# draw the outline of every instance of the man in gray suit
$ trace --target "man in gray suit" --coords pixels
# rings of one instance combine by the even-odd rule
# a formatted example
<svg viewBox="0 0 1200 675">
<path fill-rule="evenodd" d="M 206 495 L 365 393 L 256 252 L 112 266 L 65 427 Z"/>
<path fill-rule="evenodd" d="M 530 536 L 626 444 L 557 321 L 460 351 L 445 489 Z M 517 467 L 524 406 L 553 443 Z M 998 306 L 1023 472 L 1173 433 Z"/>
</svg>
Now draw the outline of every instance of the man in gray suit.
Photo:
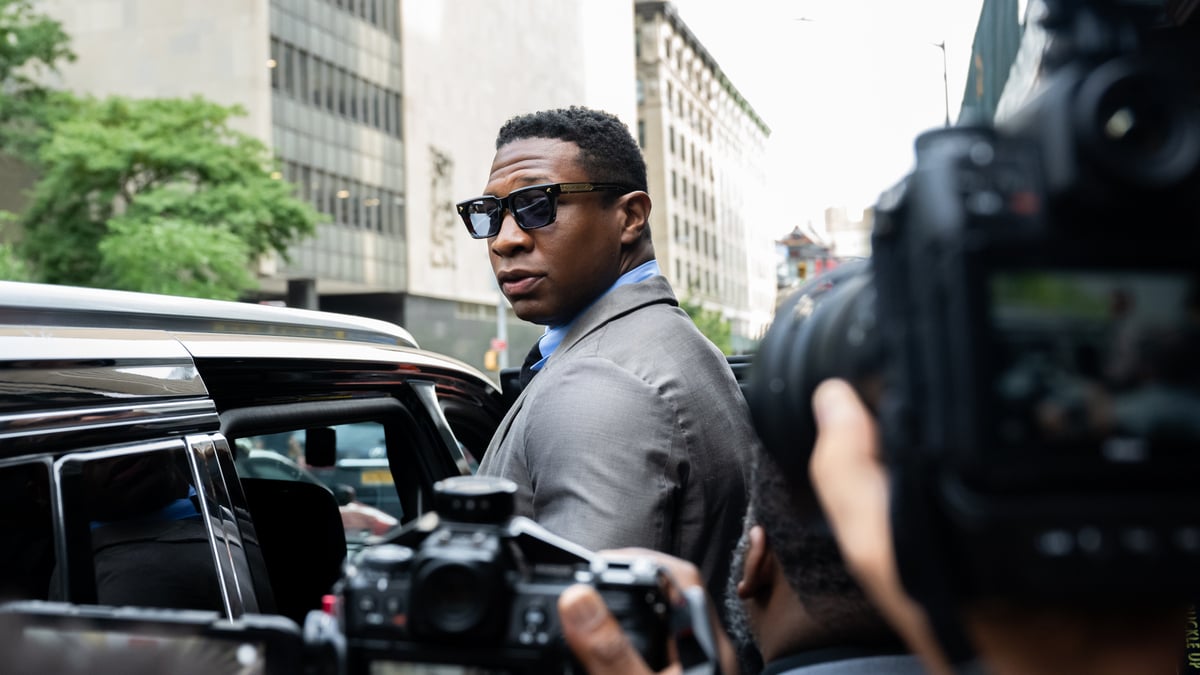
<svg viewBox="0 0 1200 675">
<path fill-rule="evenodd" d="M 479 466 L 479 474 L 505 477 L 518 483 L 517 513 L 531 517 L 551 531 L 594 550 L 635 545 L 672 554 L 697 564 L 713 593 L 722 588 L 746 503 L 745 473 L 750 452 L 758 444 L 745 403 L 725 358 L 683 312 L 655 260 L 649 223 L 650 207 L 644 158 L 625 124 L 609 113 L 575 107 L 514 117 L 501 128 L 485 195 L 456 205 L 472 237 L 485 240 L 496 280 L 519 318 L 548 327 L 526 363 L 535 374 L 499 427 Z"/>
</svg>

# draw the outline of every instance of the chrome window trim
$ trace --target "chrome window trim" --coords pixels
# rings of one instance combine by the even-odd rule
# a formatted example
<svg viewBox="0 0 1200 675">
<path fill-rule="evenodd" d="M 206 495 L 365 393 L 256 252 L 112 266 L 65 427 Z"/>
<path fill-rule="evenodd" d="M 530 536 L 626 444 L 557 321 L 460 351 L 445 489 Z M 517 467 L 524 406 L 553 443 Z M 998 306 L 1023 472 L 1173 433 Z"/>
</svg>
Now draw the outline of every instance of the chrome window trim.
<svg viewBox="0 0 1200 675">
<path fill-rule="evenodd" d="M 100 406 L 53 411 L 26 412 L 0 415 L 0 441 L 17 437 L 91 429 L 100 429 L 149 423 L 174 425 L 180 422 L 205 420 L 215 427 L 218 422 L 215 404 L 210 398 L 179 401 L 137 403 L 133 405 L 126 403 L 109 406 Z"/>
<path fill-rule="evenodd" d="M 430 416 L 443 442 L 455 465 L 462 475 L 468 475 L 473 473 L 473 469 L 467 459 L 445 416 L 437 397 L 435 382 L 416 380 L 412 380 L 407 383 Z"/>
<path fill-rule="evenodd" d="M 200 497 L 199 501 L 212 552 L 219 571 L 218 578 L 226 605 L 227 615 L 231 618 L 240 617 L 248 611 L 247 607 L 257 610 L 257 600 L 254 593 L 252 578 L 242 579 L 239 569 L 249 572 L 249 564 L 226 478 L 218 461 L 218 454 L 223 453 L 231 457 L 231 453 L 227 440 L 219 433 L 187 436 L 188 456 Z"/>
</svg>

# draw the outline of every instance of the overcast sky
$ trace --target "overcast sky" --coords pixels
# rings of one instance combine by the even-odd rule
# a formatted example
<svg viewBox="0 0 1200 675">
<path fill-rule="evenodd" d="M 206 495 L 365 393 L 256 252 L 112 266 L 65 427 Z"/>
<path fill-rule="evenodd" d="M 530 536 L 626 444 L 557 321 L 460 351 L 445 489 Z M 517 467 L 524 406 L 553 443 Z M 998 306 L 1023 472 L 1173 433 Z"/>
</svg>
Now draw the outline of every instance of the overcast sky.
<svg viewBox="0 0 1200 675">
<path fill-rule="evenodd" d="M 914 137 L 921 131 L 942 125 L 947 114 L 942 50 L 933 44 L 945 42 L 950 118 L 956 120 L 964 89 L 972 42 L 983 0 L 673 0 L 682 18 L 772 130 L 769 153 L 770 191 L 782 207 L 796 211 L 796 220 L 781 224 L 778 237 L 807 220 L 821 228 L 825 206 L 846 206 L 852 218 L 912 167 Z"/>
</svg>

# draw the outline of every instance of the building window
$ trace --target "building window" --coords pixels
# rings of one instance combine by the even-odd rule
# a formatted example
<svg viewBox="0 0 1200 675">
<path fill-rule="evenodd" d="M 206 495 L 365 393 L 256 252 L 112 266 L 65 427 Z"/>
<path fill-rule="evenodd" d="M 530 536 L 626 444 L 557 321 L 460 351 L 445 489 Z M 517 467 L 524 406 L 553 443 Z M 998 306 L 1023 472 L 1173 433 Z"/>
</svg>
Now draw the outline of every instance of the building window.
<svg viewBox="0 0 1200 675">
<path fill-rule="evenodd" d="M 292 96 L 295 92 L 294 59 L 296 50 L 290 45 L 284 43 L 283 50 L 283 61 L 281 65 L 283 82 L 282 81 L 282 90 Z"/>
<path fill-rule="evenodd" d="M 276 39 L 272 38 L 270 46 L 270 56 L 268 60 L 267 65 L 270 70 L 271 85 L 274 90 L 280 90 L 280 72 L 281 70 L 279 61 L 282 57 L 282 44 Z"/>
</svg>

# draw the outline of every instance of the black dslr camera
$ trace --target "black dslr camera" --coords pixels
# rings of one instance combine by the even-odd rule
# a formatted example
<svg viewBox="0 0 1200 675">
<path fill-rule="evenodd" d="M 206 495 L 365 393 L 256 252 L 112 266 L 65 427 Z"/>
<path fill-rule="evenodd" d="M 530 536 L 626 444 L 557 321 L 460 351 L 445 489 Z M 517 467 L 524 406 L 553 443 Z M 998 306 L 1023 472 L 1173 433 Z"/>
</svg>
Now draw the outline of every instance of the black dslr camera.
<svg viewBox="0 0 1200 675">
<path fill-rule="evenodd" d="M 561 673 L 574 671 L 573 659 L 562 638 L 556 605 L 559 594 L 569 585 L 582 582 L 594 585 L 639 652 L 655 670 L 665 667 L 673 611 L 659 568 L 654 564 L 604 562 L 582 547 L 553 535 L 529 519 L 512 516 L 515 484 L 503 479 L 470 476 L 447 479 L 435 485 L 435 513 L 430 513 L 380 543 L 366 547 L 347 563 L 343 578 L 335 587 L 337 621 L 320 612 L 311 613 L 305 628 L 310 642 L 328 642 L 350 673 L 366 673 L 379 662 L 451 664 L 522 673 Z"/>
<path fill-rule="evenodd" d="M 845 265 L 815 279 L 782 306 L 756 357 L 746 395 L 766 449 L 787 469 L 815 520 L 821 517 L 806 476 L 815 431 L 810 402 L 814 387 L 829 376 L 849 379 L 877 415 L 892 485 L 891 516 L 901 580 L 924 604 L 991 596 L 1076 605 L 1168 601 L 1194 597 L 1200 586 L 1200 353 L 1200 121 L 1196 77 L 1181 70 L 1195 58 L 1195 40 L 1176 39 L 1181 28 L 1158 25 L 1153 3 L 1111 0 L 1104 2 L 1049 2 L 1045 23 L 1053 41 L 1043 60 L 1042 88 L 1011 122 L 933 130 L 917 138 L 915 169 L 876 204 L 872 259 Z"/>
</svg>

